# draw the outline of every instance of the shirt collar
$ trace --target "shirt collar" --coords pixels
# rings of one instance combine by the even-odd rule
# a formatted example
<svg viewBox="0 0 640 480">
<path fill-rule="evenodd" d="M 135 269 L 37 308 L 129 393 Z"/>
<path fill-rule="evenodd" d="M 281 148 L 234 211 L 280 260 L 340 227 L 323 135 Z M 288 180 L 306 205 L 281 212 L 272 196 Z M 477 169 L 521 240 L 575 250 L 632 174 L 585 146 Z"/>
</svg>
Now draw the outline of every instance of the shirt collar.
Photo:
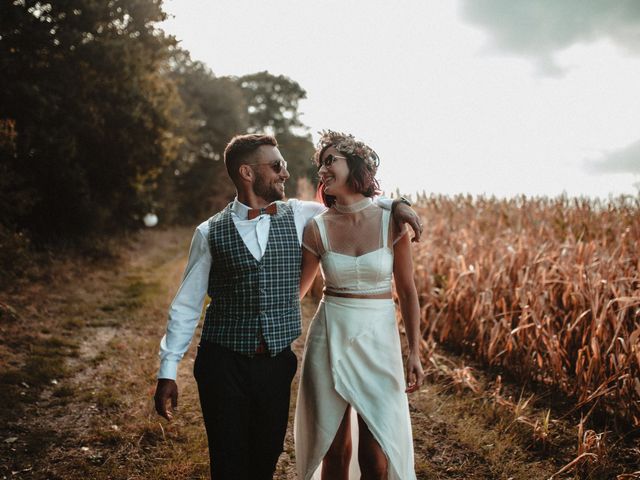
<svg viewBox="0 0 640 480">
<path fill-rule="evenodd" d="M 231 207 L 231 211 L 241 220 L 247 220 L 248 212 L 250 208 L 239 201 L 237 197 L 235 197 Z"/>
</svg>

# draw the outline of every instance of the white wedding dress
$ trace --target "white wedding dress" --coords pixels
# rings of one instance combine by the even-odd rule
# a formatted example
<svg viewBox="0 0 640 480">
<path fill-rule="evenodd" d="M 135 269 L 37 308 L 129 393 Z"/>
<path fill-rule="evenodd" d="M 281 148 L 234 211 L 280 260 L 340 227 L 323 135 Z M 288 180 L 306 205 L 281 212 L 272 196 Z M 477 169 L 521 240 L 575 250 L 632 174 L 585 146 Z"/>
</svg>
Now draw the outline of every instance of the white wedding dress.
<svg viewBox="0 0 640 480">
<path fill-rule="evenodd" d="M 357 463 L 357 423 L 354 419 L 356 412 L 362 417 L 387 457 L 390 480 L 415 480 L 412 436 L 400 342 L 393 299 L 370 299 L 324 296 L 310 326 L 306 341 L 295 418 L 295 445 L 298 476 L 300 480 L 319 479 L 321 463 L 333 440 L 348 405 L 352 406 L 352 425 L 353 448 L 350 479 L 360 479 Z M 380 208 L 367 199 L 353 206 L 349 211 L 337 211 L 335 207 L 315 218 L 304 231 L 303 246 L 320 257 L 323 278 L 327 289 L 354 294 L 374 294 L 390 292 L 393 267 L 393 244 L 399 237 L 391 232 L 389 211 Z"/>
</svg>

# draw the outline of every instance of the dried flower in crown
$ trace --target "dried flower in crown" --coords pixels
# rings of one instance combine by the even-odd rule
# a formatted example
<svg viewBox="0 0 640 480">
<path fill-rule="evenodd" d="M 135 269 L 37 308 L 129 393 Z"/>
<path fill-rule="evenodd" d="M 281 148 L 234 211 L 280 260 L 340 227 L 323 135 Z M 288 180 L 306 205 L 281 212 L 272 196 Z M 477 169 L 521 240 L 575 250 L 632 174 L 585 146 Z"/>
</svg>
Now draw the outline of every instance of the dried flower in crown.
<svg viewBox="0 0 640 480">
<path fill-rule="evenodd" d="M 317 145 L 318 149 L 322 149 L 331 145 L 335 147 L 339 152 L 359 157 L 375 172 L 380 162 L 378 155 L 374 150 L 361 141 L 355 139 L 353 135 L 340 132 L 336 132 L 331 130 L 323 130 L 317 133 L 321 135 Z"/>
</svg>

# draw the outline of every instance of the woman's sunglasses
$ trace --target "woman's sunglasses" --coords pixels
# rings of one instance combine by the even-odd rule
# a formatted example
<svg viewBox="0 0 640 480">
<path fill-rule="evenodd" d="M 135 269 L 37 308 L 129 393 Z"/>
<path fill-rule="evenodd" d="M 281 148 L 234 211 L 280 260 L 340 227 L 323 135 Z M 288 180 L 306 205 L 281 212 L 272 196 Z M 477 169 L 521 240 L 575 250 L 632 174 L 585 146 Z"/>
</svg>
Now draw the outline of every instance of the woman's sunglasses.
<svg viewBox="0 0 640 480">
<path fill-rule="evenodd" d="M 317 167 L 319 171 L 323 166 L 327 167 L 330 167 L 336 160 L 341 159 L 345 159 L 346 161 L 346 157 L 342 156 L 332 155 L 334 154 L 328 154 L 324 159 L 320 159 L 318 164 Z"/>
<path fill-rule="evenodd" d="M 280 174 L 283 169 L 287 170 L 287 162 L 283 160 L 277 160 L 271 163 L 255 163 L 245 164 L 248 165 L 269 165 L 276 174 Z"/>
</svg>

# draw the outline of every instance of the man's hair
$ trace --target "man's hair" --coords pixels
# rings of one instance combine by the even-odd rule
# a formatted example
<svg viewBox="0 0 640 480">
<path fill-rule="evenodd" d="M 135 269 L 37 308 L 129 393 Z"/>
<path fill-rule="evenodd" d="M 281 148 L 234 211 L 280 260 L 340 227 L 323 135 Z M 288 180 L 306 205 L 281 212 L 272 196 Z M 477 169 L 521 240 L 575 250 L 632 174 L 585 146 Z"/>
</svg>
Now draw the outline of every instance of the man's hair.
<svg viewBox="0 0 640 480">
<path fill-rule="evenodd" d="M 276 139 L 272 135 L 256 134 L 246 134 L 242 135 L 237 135 L 232 138 L 226 147 L 224 153 L 224 161 L 229 176 L 235 183 L 238 177 L 239 167 L 247 161 L 259 147 L 266 145 L 276 147 L 278 146 Z"/>
</svg>

